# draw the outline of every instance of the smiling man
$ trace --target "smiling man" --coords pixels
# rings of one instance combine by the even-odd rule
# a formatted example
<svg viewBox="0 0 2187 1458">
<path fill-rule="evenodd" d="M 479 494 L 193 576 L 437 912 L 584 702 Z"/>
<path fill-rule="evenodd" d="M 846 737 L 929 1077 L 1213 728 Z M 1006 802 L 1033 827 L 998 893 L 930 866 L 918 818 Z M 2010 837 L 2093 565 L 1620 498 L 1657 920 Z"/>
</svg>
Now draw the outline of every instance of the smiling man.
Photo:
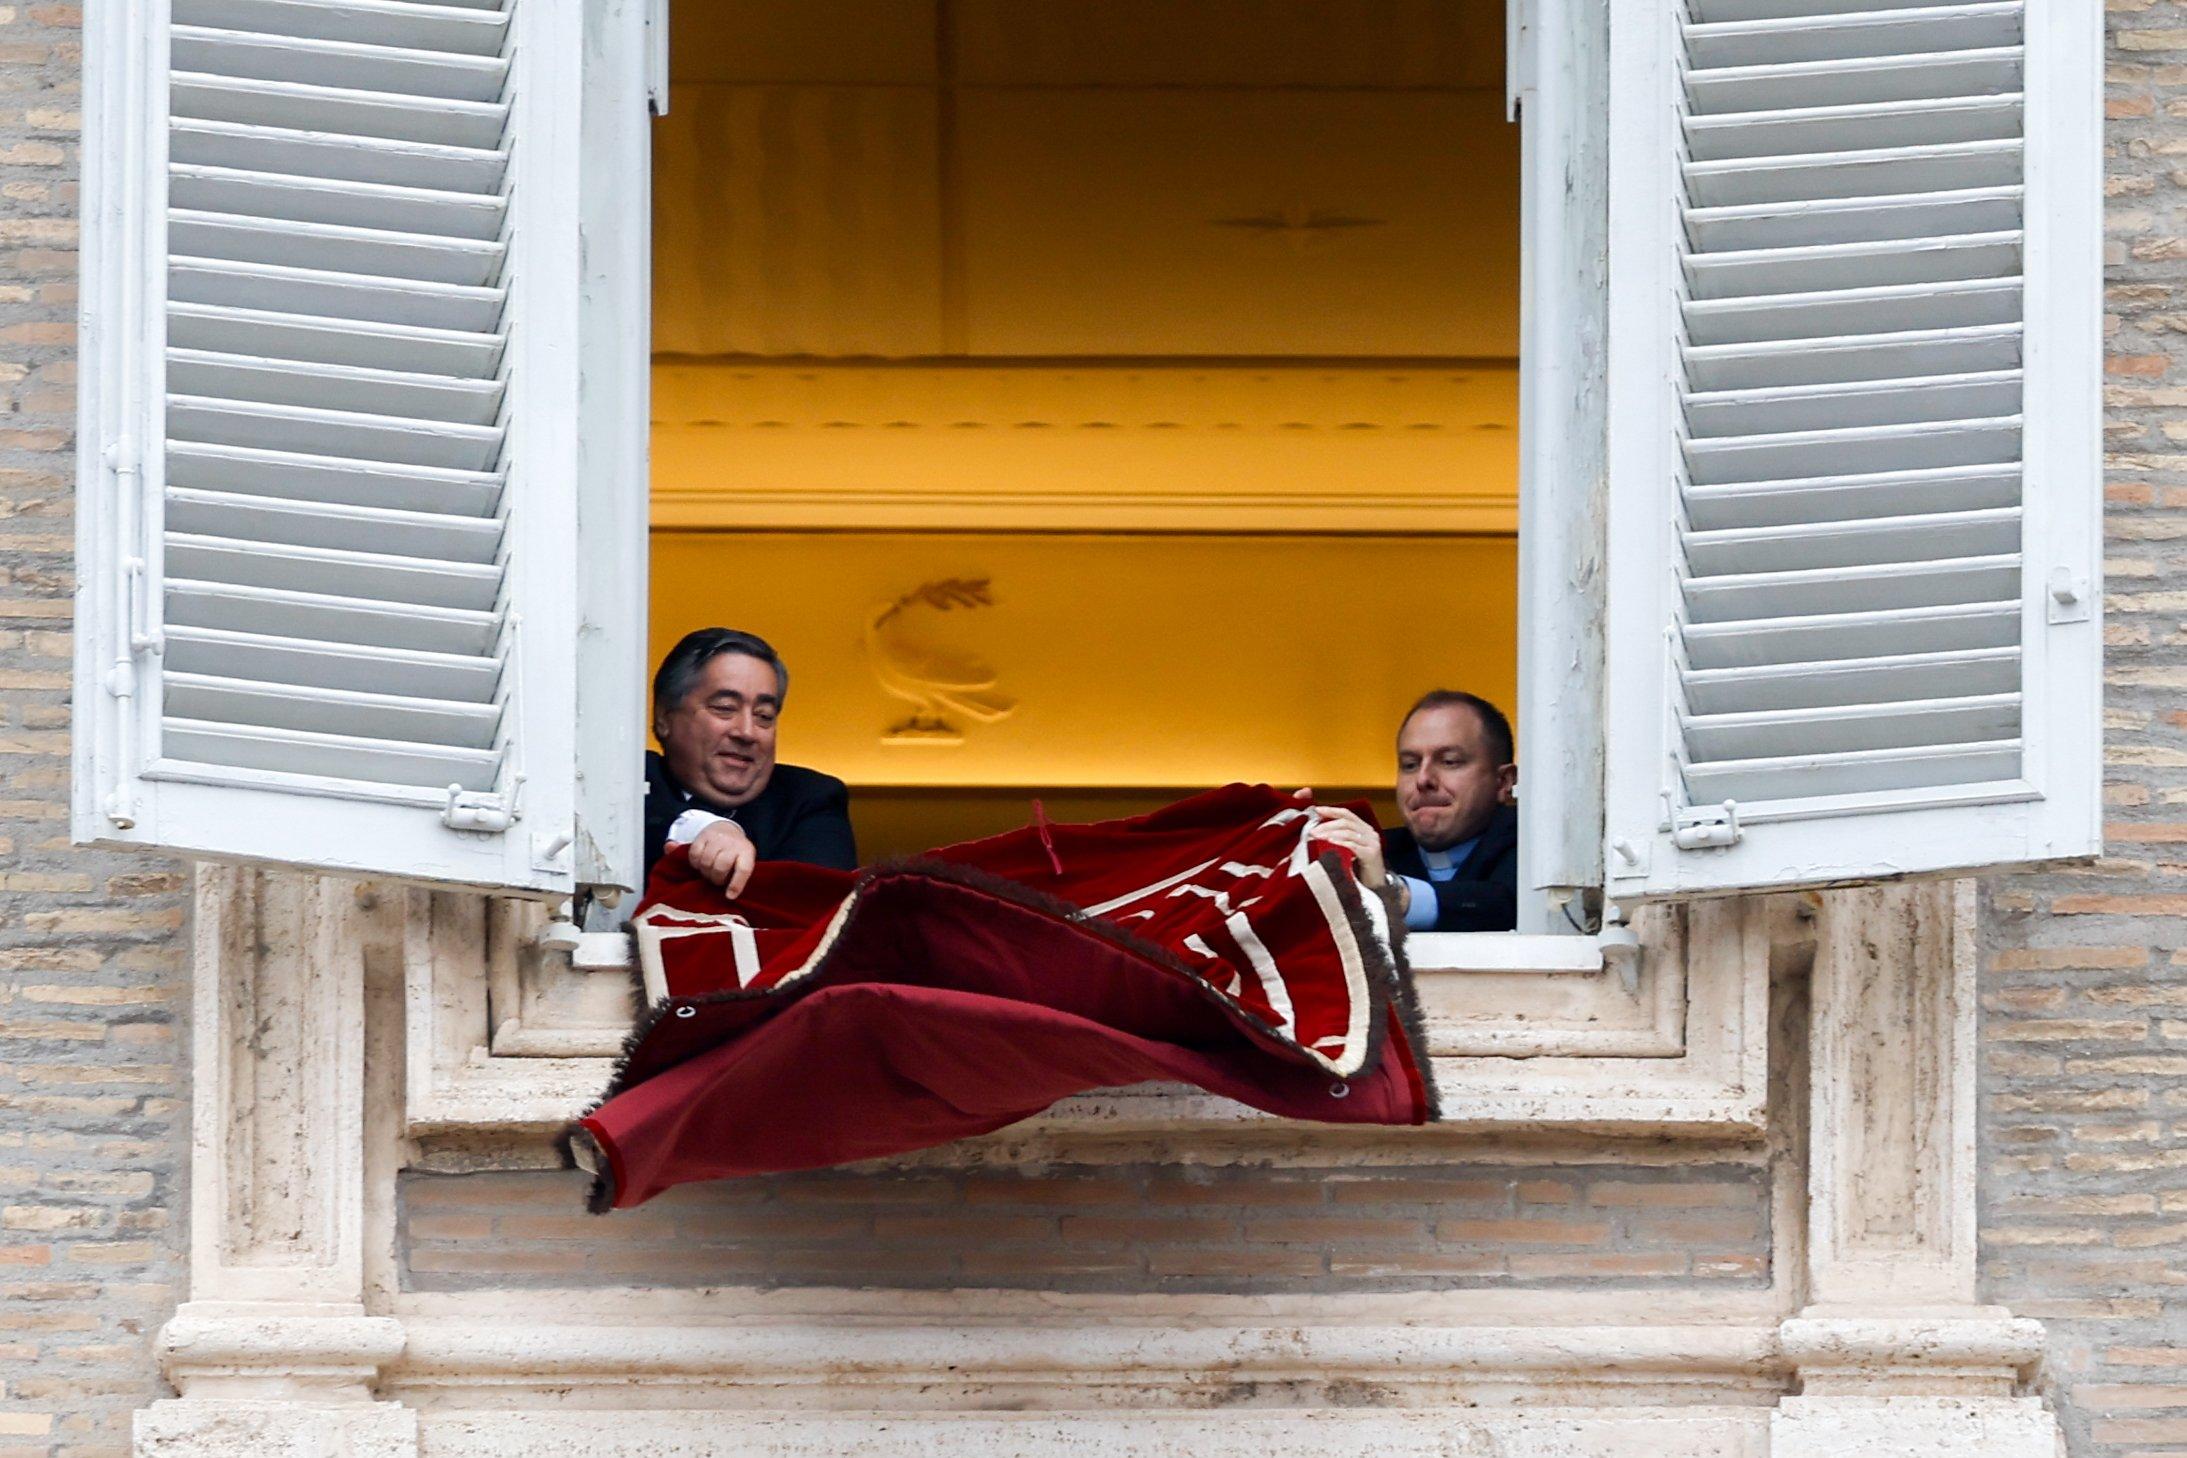
<svg viewBox="0 0 2187 1458">
<path fill-rule="evenodd" d="M 1398 731 L 1396 797 L 1405 826 L 1379 834 L 1350 811 L 1323 808 L 1316 836 L 1352 850 L 1360 882 L 1374 889 L 1392 888 L 1408 929 L 1426 931 L 1497 931 L 1515 928 L 1518 845 L 1516 812 L 1511 802 L 1516 779 L 1514 744 L 1508 719 L 1494 704 L 1473 694 L 1438 689 L 1422 697 L 1408 712 Z"/>
<path fill-rule="evenodd" d="M 857 866 L 846 786 L 835 777 L 776 761 L 777 723 L 788 689 L 788 669 L 771 645 L 754 635 L 723 627 L 689 633 L 664 657 L 653 683 L 654 731 L 662 751 L 648 753 L 645 816 L 647 874 L 669 844 L 689 844 L 692 865 L 734 899 L 760 860 L 786 860 L 850 870 Z"/>
</svg>

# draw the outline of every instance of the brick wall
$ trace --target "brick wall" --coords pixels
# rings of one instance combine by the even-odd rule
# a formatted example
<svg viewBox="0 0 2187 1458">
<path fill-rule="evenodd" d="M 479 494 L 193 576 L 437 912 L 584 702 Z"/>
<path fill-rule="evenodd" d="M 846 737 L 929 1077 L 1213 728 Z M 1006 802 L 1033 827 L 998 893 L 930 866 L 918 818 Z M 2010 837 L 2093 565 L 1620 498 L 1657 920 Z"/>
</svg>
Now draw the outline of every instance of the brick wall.
<svg viewBox="0 0 2187 1458">
<path fill-rule="evenodd" d="M 0 1458 L 126 1454 L 130 1411 L 164 1393 L 148 1344 L 183 1285 L 182 1201 L 187 1099 L 181 1067 L 183 878 L 157 862 L 71 850 L 67 830 L 72 518 L 78 11 L 69 5 L 0 5 L 0 395 L 6 414 L 0 421 Z"/>
<path fill-rule="evenodd" d="M 2109 105 L 2108 717 L 2108 861 L 2084 871 L 1999 879 L 1987 894 L 1984 1018 L 1982 1230 L 1986 1295 L 2049 1323 L 2053 1343 L 2045 1385 L 2064 1417 L 2074 1458 L 2150 1458 L 2187 1453 L 2187 1110 L 2187 361 L 2187 9 L 2161 0 L 2110 0 Z"/>
<path fill-rule="evenodd" d="M 639 1209 L 600 1218 L 583 1214 L 580 1179 L 560 1173 L 406 1177 L 401 1188 L 404 1280 L 411 1289 L 652 1284 L 844 1285 L 895 1288 L 971 1285 L 1078 1291 L 1292 1292 L 1531 1285 L 1751 1285 L 1768 1283 L 1768 1170 L 1758 1165 L 1531 1167 L 1483 1166 L 1376 1169 L 1119 1167 L 934 1174 L 822 1173 L 679 1188 Z"/>
</svg>

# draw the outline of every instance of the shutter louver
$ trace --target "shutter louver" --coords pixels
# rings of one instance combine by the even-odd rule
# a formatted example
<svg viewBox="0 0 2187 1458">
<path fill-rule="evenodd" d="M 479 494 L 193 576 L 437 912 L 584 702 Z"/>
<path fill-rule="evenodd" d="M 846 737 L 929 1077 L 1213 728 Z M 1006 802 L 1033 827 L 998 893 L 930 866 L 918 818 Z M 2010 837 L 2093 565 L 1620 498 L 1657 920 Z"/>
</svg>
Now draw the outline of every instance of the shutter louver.
<svg viewBox="0 0 2187 1458">
<path fill-rule="evenodd" d="M 1626 103 L 1671 120 L 1624 145 L 1660 149 L 1641 178 L 1613 163 L 1611 617 L 1660 624 L 1658 642 L 1625 636 L 1628 661 L 1613 665 L 1609 874 L 1622 895 L 1807 883 L 2093 852 L 2096 628 L 2093 620 L 2097 273 L 2088 231 L 2101 178 L 2088 142 L 2095 93 L 2066 26 L 2035 27 L 2020 0 L 1914 5 L 1888 0 L 1648 0 L 1673 14 L 1641 36 L 1643 4 L 1628 5 L 1627 64 L 1660 41 L 1645 78 L 1621 74 Z M 1616 724 L 1661 722 L 1661 756 L 1615 747 Z M 1623 201 L 1651 230 L 1620 231 L 1620 187 L 1657 179 L 1664 192 Z M 2045 612 L 2048 581 L 2062 582 L 2079 612 Z M 2062 131 L 2035 131 L 2038 107 Z M 1618 704 L 1661 709 L 1628 720 Z"/>
<path fill-rule="evenodd" d="M 164 17 L 120 19 L 89 125 L 111 133 L 86 276 L 143 267 L 140 299 L 112 277 L 88 310 L 85 421 L 119 459 L 142 457 L 139 500 L 126 467 L 99 485 L 114 496 L 81 530 L 99 639 L 80 661 L 80 699 L 113 697 L 79 759 L 78 836 L 484 885 L 563 889 L 621 833 L 584 830 L 574 760 L 582 569 L 576 560 L 584 404 L 574 357 L 581 329 L 578 196 L 594 159 L 578 122 L 589 76 L 643 25 L 585 27 L 575 8 L 525 0 L 171 0 Z M 635 727 L 628 766 L 600 766 L 597 781 L 635 800 Z M 616 182 L 643 198 L 642 165 L 624 155 Z M 643 526 L 643 491 L 612 506 Z M 627 642 L 643 625 L 614 623 L 602 635 Z M 617 321 L 642 342 L 643 317 Z"/>
<path fill-rule="evenodd" d="M 505 789 L 504 426 L 509 109 L 508 16 L 501 10 L 387 0 L 174 0 L 168 223 L 166 626 L 162 751 L 169 760 L 407 786 L 430 796 Z"/>
</svg>

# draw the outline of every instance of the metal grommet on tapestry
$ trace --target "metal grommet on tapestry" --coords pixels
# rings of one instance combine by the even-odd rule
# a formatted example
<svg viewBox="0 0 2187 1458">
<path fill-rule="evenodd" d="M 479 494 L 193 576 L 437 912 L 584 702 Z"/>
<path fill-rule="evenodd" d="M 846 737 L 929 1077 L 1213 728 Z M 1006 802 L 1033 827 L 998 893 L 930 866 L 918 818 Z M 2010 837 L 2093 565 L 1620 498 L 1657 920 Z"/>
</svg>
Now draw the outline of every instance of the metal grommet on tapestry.
<svg viewBox="0 0 2187 1458">
<path fill-rule="evenodd" d="M 678 1006 L 675 1011 L 675 1015 L 680 1018 L 688 1018 L 696 1015 L 696 1007 L 688 1004 Z"/>
<path fill-rule="evenodd" d="M 1341 1099 L 1347 1097 L 1350 1091 L 1348 1082 L 1340 1081 L 1333 1084 L 1329 1090 L 1329 1096 L 1336 1099 Z"/>
</svg>

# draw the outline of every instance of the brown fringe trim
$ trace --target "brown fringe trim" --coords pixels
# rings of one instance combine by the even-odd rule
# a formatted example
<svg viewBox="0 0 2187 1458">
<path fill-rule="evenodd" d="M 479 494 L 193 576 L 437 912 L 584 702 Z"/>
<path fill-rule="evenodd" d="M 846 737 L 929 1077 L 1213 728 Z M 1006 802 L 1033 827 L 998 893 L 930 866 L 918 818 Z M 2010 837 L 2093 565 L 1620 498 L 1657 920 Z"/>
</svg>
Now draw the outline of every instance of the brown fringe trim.
<svg viewBox="0 0 2187 1458">
<path fill-rule="evenodd" d="M 1382 903 L 1391 933 L 1388 947 L 1390 962 L 1390 996 L 1409 1041 L 1427 1105 L 1425 1122 L 1436 1122 L 1442 1115 L 1441 1098 L 1427 1046 L 1423 1012 L 1420 1006 L 1417 986 L 1404 946 L 1410 932 L 1398 910 L 1395 886 L 1388 884 L 1379 892 L 1369 892 L 1355 881 L 1347 883 L 1360 895 L 1375 894 Z M 1370 945 L 1378 945 L 1369 927 L 1358 931 L 1361 940 Z M 1352 913 L 1357 927 L 1364 910 Z"/>
<path fill-rule="evenodd" d="M 1191 983 L 1200 994 L 1232 1020 L 1301 1055 L 1308 1066 L 1320 1068 L 1320 1061 L 1301 1044 L 1245 1009 L 1165 949 L 1053 895 L 979 869 L 921 856 L 881 862 L 860 872 L 849 894 L 851 908 L 836 938 L 837 945 L 847 938 L 863 915 L 870 888 L 886 880 L 925 879 L 960 885 L 1068 923 Z M 1373 1069 L 1382 1054 L 1386 1028 L 1381 1014 L 1386 1004 L 1395 1006 L 1412 1046 L 1431 1121 L 1440 1114 L 1440 1100 L 1427 1054 L 1416 989 L 1401 947 L 1405 929 L 1391 893 L 1382 893 L 1391 936 L 1387 944 L 1376 935 L 1361 898 L 1368 893 L 1353 876 L 1343 874 L 1337 853 L 1326 850 L 1317 860 L 1329 874 L 1362 955 L 1369 1005 L 1367 1046 L 1354 1078 Z M 564 1128 L 556 1143 L 569 1167 L 577 1167 L 572 1144 L 576 1137 L 591 1138 L 579 1122 L 627 1089 L 632 1059 L 654 1028 L 680 1005 L 701 1006 L 779 996 L 795 983 L 779 983 L 763 988 L 730 990 L 688 998 L 669 997 L 644 1008 L 621 1044 L 605 1091 Z M 600 1214 L 613 1206 L 611 1165 L 603 1148 L 587 1207 Z M 798 980 L 818 974 L 836 954 L 833 945 Z M 642 968 L 636 974 L 641 1002 L 644 996 Z"/>
</svg>

